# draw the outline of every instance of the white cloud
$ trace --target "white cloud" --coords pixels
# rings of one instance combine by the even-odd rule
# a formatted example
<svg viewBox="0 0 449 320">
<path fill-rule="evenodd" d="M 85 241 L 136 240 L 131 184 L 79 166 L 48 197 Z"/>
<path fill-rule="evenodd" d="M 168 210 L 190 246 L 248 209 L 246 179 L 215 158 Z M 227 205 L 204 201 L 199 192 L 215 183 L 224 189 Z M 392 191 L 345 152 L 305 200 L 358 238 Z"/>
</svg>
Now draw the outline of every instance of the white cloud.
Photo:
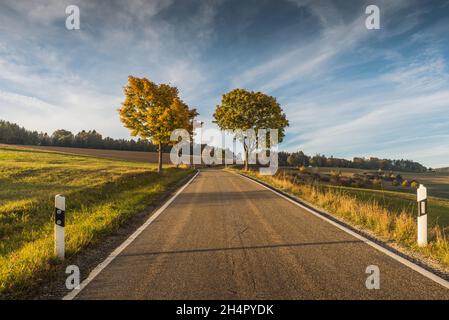
<svg viewBox="0 0 449 320">
<path fill-rule="evenodd" d="M 237 87 L 258 86 L 258 89 L 269 92 L 283 87 L 292 83 L 307 79 L 309 77 L 317 78 L 325 71 L 328 63 L 339 55 L 350 50 L 367 35 L 369 34 L 364 25 L 364 16 L 358 15 L 352 19 L 350 23 L 344 23 L 339 17 L 338 11 L 330 5 L 318 5 L 318 3 L 306 1 L 296 1 L 301 6 L 310 6 L 319 18 L 323 27 L 317 39 L 307 44 L 299 44 L 297 48 L 289 52 L 275 52 L 274 55 L 264 62 L 243 72 L 243 74 L 237 76 L 232 80 L 233 86 Z"/>
<path fill-rule="evenodd" d="M 48 130 L 63 127 L 76 131 L 87 128 L 95 128 L 102 133 L 116 137 L 128 137 L 128 132 L 120 123 L 116 110 L 123 99 L 121 87 L 125 84 L 128 75 L 146 76 L 158 82 L 169 82 L 180 87 L 182 98 L 189 102 L 195 103 L 209 90 L 199 58 L 199 52 L 213 36 L 213 21 L 220 1 L 208 1 L 198 5 L 193 15 L 183 22 L 183 29 L 179 29 L 175 22 L 159 18 L 158 14 L 171 6 L 174 1 L 168 0 L 147 1 L 139 0 L 130 2 L 107 2 L 99 3 L 74 1 L 80 6 L 82 23 L 80 32 L 68 32 L 65 28 L 65 2 L 60 2 L 56 5 L 51 1 L 44 1 L 37 4 L 31 1 L 18 3 L 13 1 L 2 3 L 18 16 L 14 16 L 0 13 L 0 29 L 9 30 L 0 36 L 0 88 L 3 92 L 0 102 L 0 115 L 33 129 Z M 45 103 L 54 107 L 56 116 L 49 116 L 41 108 Z M 93 75 L 87 67 L 97 70 Z M 61 26 L 54 23 L 62 19 Z"/>
<path fill-rule="evenodd" d="M 290 137 L 286 145 L 290 150 L 301 149 L 311 154 L 320 152 L 330 155 L 349 157 L 364 155 L 369 156 L 380 156 L 402 158 L 409 158 L 421 161 L 428 165 L 436 166 L 444 162 L 441 158 L 430 156 L 435 152 L 428 149 L 428 143 L 433 143 L 432 150 L 439 150 L 438 143 L 445 144 L 444 132 L 447 132 L 448 121 L 444 120 L 449 112 L 449 88 L 429 92 L 419 91 L 412 93 L 403 91 L 400 86 L 389 90 L 384 87 L 382 91 L 358 90 L 357 85 L 351 88 L 351 84 L 346 84 L 351 98 L 349 102 L 346 97 L 330 100 L 314 95 L 296 98 L 296 102 L 292 101 L 287 105 L 287 113 L 292 124 L 287 131 Z"/>
<path fill-rule="evenodd" d="M 53 105 L 41 100 L 34 97 L 27 96 L 5 91 L 0 90 L 0 101 L 5 104 L 11 104 L 15 106 L 20 106 L 29 110 L 27 111 L 36 111 L 41 112 L 48 113 L 56 111 L 57 107 Z"/>
</svg>

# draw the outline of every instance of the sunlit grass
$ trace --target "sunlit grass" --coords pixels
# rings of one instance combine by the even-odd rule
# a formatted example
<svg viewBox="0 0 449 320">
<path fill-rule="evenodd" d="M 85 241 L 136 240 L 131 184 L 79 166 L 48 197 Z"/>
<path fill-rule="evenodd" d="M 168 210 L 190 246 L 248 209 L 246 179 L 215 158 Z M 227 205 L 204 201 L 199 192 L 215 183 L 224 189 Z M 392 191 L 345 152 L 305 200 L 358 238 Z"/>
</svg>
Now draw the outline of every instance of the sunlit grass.
<svg viewBox="0 0 449 320">
<path fill-rule="evenodd" d="M 56 261 L 53 256 L 53 215 L 54 195 L 59 194 L 65 195 L 67 200 L 66 241 L 66 253 L 69 258 L 87 246 L 95 242 L 109 232 L 119 227 L 126 219 L 143 210 L 172 185 L 187 175 L 192 171 L 167 167 L 162 176 L 156 173 L 157 165 L 100 159 L 88 157 L 30 150 L 0 149 L 0 298 L 20 297 L 29 293 L 52 268 Z"/>
</svg>

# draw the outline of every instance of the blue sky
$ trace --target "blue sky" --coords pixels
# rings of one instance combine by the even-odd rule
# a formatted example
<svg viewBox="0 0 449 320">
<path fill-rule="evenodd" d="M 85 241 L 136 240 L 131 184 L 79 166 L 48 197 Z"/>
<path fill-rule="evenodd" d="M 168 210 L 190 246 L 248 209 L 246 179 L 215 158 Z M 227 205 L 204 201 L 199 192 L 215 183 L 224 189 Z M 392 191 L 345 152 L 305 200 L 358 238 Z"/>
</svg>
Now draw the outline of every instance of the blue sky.
<svg viewBox="0 0 449 320">
<path fill-rule="evenodd" d="M 301 149 L 310 154 L 321 153 L 338 157 L 369 156 L 413 159 L 431 167 L 449 166 L 449 36 L 449 1 L 431 1 L 397 0 L 393 1 L 245 0 L 229 0 L 77 1 L 73 0 L 11 1 L 0 2 L 0 118 L 18 123 L 30 129 L 51 132 L 61 127 L 71 130 L 93 129 L 115 138 L 129 137 L 128 131 L 121 125 L 116 110 L 123 98 L 122 91 L 128 75 L 145 76 L 156 82 L 168 82 L 179 87 L 182 99 L 200 111 L 200 119 L 211 127 L 212 114 L 223 93 L 237 87 L 263 91 L 277 97 L 291 123 L 281 148 L 290 151 Z M 79 5 L 81 17 L 81 30 L 70 31 L 65 28 L 65 8 L 71 4 Z M 365 29 L 365 9 L 368 4 L 377 4 L 381 12 L 381 30 Z"/>
</svg>

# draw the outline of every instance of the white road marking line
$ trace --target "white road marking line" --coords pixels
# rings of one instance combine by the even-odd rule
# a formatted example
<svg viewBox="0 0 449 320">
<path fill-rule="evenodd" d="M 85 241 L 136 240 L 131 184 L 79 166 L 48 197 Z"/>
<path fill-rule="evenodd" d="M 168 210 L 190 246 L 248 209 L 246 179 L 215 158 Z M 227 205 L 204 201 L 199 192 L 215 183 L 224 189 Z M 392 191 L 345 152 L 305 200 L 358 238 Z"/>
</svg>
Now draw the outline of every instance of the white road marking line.
<svg viewBox="0 0 449 320">
<path fill-rule="evenodd" d="M 141 226 L 126 240 L 107 257 L 104 261 L 99 264 L 93 269 L 89 275 L 80 285 L 80 289 L 76 289 L 72 291 L 63 297 L 63 300 L 72 300 L 104 269 L 128 246 L 159 216 L 178 196 L 179 194 L 183 192 L 186 187 L 199 175 L 200 171 L 199 171 L 183 186 L 161 207 Z"/>
<path fill-rule="evenodd" d="M 292 203 L 311 213 L 315 216 L 327 222 L 367 244 L 397 261 L 417 272 L 431 280 L 441 285 L 447 289 L 449 289 L 449 283 L 448 281 L 410 261 L 383 247 L 370 240 L 355 232 L 336 222 L 309 208 L 270 188 L 266 186 L 261 183 L 250 178 L 233 172 L 235 174 L 240 177 L 247 179 L 278 195 Z"/>
</svg>

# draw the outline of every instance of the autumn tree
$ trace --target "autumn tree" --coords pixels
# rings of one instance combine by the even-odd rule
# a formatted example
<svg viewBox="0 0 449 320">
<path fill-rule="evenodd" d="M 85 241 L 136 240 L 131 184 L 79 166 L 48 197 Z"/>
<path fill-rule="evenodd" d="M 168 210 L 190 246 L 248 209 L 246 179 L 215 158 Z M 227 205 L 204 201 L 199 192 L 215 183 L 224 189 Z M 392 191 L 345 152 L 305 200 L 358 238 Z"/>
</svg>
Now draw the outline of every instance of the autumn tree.
<svg viewBox="0 0 449 320">
<path fill-rule="evenodd" d="M 125 127 L 131 130 L 131 135 L 140 137 L 143 139 L 150 139 L 154 144 L 158 146 L 158 171 L 162 172 L 162 147 L 176 142 L 170 141 L 171 132 L 177 129 L 185 129 L 190 133 L 192 130 L 192 120 L 197 114 L 196 109 L 190 109 L 179 97 L 177 88 L 166 84 L 156 84 L 145 78 L 140 78 L 129 76 L 128 83 L 124 88 L 125 99 L 119 111 L 120 118 Z"/>
<path fill-rule="evenodd" d="M 286 116 L 281 107 L 274 97 L 265 94 L 261 92 L 255 92 L 242 89 L 235 89 L 222 96 L 221 104 L 217 106 L 214 115 L 215 121 L 222 130 L 232 130 L 236 138 L 242 142 L 245 153 L 245 170 L 248 170 L 249 152 L 254 149 L 254 141 L 257 146 L 257 138 L 261 129 L 278 129 L 278 142 L 281 142 L 284 136 L 284 131 L 288 124 Z M 251 139 L 247 136 L 240 133 L 253 129 L 255 134 L 255 139 Z"/>
</svg>

